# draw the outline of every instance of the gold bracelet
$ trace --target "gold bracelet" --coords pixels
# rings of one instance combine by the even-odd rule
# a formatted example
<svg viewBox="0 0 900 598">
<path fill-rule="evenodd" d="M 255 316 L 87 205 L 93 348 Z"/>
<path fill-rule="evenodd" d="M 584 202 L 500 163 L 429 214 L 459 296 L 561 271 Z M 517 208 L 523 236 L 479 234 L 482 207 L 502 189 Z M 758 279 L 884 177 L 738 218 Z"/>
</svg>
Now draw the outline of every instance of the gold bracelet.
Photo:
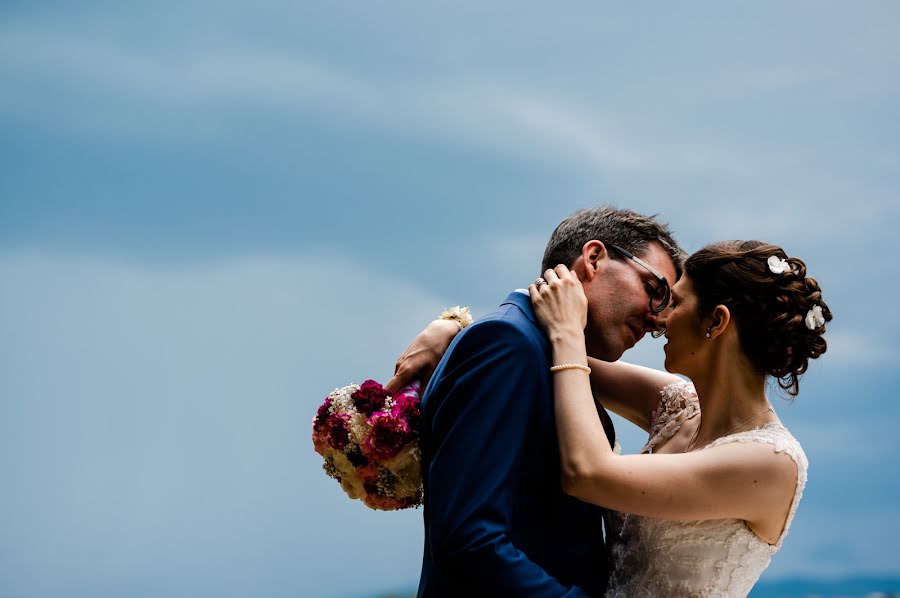
<svg viewBox="0 0 900 598">
<path fill-rule="evenodd" d="M 444 310 L 438 319 L 455 321 L 461 330 L 471 324 L 473 320 L 469 307 L 464 307 L 457 306 Z"/>
<path fill-rule="evenodd" d="M 550 371 L 555 373 L 561 371 L 569 369 L 578 369 L 590 374 L 592 370 L 588 366 L 580 364 L 572 363 L 565 363 L 550 367 Z"/>
</svg>

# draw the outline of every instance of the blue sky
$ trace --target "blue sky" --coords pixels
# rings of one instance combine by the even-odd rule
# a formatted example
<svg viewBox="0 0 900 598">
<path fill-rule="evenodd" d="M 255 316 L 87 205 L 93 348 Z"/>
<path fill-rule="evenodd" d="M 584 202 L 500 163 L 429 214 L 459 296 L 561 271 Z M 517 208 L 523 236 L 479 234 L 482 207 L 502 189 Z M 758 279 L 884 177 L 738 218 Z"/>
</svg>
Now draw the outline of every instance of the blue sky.
<svg viewBox="0 0 900 598">
<path fill-rule="evenodd" d="M 560 10 L 535 3 L 241 3 L 192 1 L 176 3 L 3 3 L 0 14 L 0 447 L 0 594 L 31 596 L 283 595 L 350 596 L 416 584 L 420 562 L 421 512 L 376 513 L 348 500 L 321 471 L 309 439 L 309 420 L 324 396 L 336 386 L 370 377 L 385 380 L 408 339 L 443 307 L 463 303 L 481 315 L 537 274 L 544 242 L 558 221 L 579 207 L 607 202 L 664 216 L 689 250 L 720 238 L 762 238 L 806 260 L 835 314 L 826 355 L 812 366 L 793 405 L 776 400 L 779 414 L 805 446 L 811 462 L 809 485 L 792 531 L 766 578 L 875 572 L 900 575 L 893 548 L 900 529 L 896 390 L 900 325 L 889 311 L 898 292 L 895 242 L 900 182 L 900 45 L 895 34 L 900 10 L 895 3 L 776 2 L 603 5 L 576 2 Z M 625 359 L 660 366 L 661 346 L 648 337 Z M 641 436 L 619 423 L 627 451 L 640 448 Z"/>
</svg>

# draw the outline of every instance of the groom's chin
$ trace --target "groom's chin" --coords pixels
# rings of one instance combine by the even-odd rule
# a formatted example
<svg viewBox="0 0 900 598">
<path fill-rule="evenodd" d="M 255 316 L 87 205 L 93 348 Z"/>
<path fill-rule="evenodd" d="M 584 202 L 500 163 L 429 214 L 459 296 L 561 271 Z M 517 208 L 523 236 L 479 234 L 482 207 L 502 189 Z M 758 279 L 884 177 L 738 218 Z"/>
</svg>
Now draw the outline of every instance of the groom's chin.
<svg viewBox="0 0 900 598">
<path fill-rule="evenodd" d="M 591 357 L 608 362 L 614 362 L 620 359 L 627 347 L 622 346 L 612 346 L 611 344 L 594 342 L 596 343 L 586 343 L 587 354 Z"/>
</svg>

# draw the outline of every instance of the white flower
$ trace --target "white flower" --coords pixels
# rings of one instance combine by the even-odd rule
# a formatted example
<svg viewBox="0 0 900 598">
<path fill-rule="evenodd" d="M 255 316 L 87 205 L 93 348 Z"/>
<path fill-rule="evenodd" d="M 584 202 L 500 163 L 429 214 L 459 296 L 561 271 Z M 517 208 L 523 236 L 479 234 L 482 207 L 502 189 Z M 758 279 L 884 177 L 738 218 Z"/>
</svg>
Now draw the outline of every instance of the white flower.
<svg viewBox="0 0 900 598">
<path fill-rule="evenodd" d="M 332 403 L 329 408 L 330 414 L 343 413 L 356 413 L 355 405 L 352 399 L 352 395 L 361 387 L 357 384 L 352 384 L 335 390 L 327 397 L 332 399 Z"/>
<path fill-rule="evenodd" d="M 785 260 L 776 255 L 772 255 L 767 260 L 770 271 L 776 274 L 782 274 L 786 272 L 792 272 L 792 269 L 789 263 Z"/>
<path fill-rule="evenodd" d="M 808 329 L 815 330 L 825 324 L 825 319 L 820 305 L 814 305 L 812 309 L 809 310 L 805 318 L 805 323 Z"/>
<path fill-rule="evenodd" d="M 461 330 L 471 324 L 473 320 L 469 307 L 464 307 L 456 306 L 447 309 L 440 314 L 440 319 L 451 320 L 456 321 Z"/>
<path fill-rule="evenodd" d="M 366 416 L 358 411 L 351 415 L 349 424 L 351 440 L 358 445 L 363 443 L 371 430 L 371 428 L 366 421 Z"/>
</svg>

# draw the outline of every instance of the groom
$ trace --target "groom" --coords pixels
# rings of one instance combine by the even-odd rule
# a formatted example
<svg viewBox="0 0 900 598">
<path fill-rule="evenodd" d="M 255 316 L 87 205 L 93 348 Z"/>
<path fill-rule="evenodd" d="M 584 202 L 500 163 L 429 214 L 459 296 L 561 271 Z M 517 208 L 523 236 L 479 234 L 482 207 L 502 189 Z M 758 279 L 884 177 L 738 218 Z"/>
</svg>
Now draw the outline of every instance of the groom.
<svg viewBox="0 0 900 598">
<path fill-rule="evenodd" d="M 456 336 L 431 378 L 422 400 L 424 422 L 421 443 L 423 458 L 425 543 L 419 597 L 529 596 L 600 596 L 607 582 L 607 555 L 602 528 L 605 510 L 566 495 L 561 488 L 550 366 L 552 357 L 548 340 L 537 324 L 527 292 L 510 293 L 505 302 Z M 588 299 L 586 339 L 589 355 L 612 362 L 658 324 L 648 302 L 660 284 L 673 284 L 680 273 L 681 252 L 665 224 L 628 210 L 601 207 L 578 211 L 558 225 L 546 247 L 542 267 L 543 271 L 563 263 L 578 273 Z M 611 445 L 615 434 L 607 413 L 597 405 Z M 666 278 L 664 282 L 632 257 L 636 256 Z"/>
</svg>

